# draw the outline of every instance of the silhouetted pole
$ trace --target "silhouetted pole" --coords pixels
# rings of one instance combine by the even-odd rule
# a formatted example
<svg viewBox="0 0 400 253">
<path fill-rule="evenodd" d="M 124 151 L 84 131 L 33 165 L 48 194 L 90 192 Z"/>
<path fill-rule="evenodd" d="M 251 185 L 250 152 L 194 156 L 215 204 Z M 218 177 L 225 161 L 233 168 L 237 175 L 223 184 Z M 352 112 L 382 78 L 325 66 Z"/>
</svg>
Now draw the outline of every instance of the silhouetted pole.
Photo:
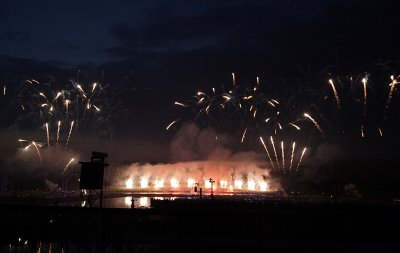
<svg viewBox="0 0 400 253">
<path fill-rule="evenodd" d="M 214 179 L 213 181 L 211 177 L 209 180 L 209 181 L 211 184 L 211 198 L 213 198 L 213 184 L 215 183 Z"/>
</svg>

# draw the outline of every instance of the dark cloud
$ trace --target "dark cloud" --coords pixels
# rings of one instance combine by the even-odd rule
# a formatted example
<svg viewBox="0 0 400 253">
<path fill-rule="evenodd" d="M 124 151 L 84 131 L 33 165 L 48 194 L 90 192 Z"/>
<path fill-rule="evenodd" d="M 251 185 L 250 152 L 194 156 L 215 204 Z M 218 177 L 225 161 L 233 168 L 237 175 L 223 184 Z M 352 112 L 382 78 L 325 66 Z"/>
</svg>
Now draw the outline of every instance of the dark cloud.
<svg viewBox="0 0 400 253">
<path fill-rule="evenodd" d="M 74 51 L 79 50 L 82 48 L 75 44 L 74 44 L 64 41 L 58 41 L 44 48 L 47 50 L 65 51 Z"/>
<path fill-rule="evenodd" d="M 14 42 L 18 42 L 18 43 L 22 42 L 26 42 L 31 41 L 31 37 L 29 33 L 14 31 L 10 30 L 6 30 L 1 32 L 0 33 L 0 41 Z"/>
<path fill-rule="evenodd" d="M 399 24 L 394 7 L 400 5 L 394 1 L 330 1 L 326 2 L 312 1 L 305 3 L 300 3 L 292 1 L 285 1 L 281 3 L 271 3 L 247 2 L 229 6 L 214 6 L 197 13 L 192 12 L 182 13 L 168 9 L 159 15 L 149 15 L 149 19 L 145 24 L 119 23 L 111 26 L 111 34 L 127 48 L 137 51 L 152 51 L 160 53 L 178 51 L 186 52 L 206 48 L 214 48 L 223 52 L 234 51 L 237 55 L 244 54 L 250 54 L 256 57 L 266 57 L 273 61 L 287 61 L 289 65 L 317 62 L 323 65 L 339 61 L 347 62 L 356 59 L 360 61 L 381 58 L 392 58 L 398 50 L 395 40 L 389 39 Z M 107 51 L 113 56 L 120 56 L 121 51 L 124 56 L 130 53 L 127 49 L 120 49 Z M 156 8 L 153 13 L 159 13 Z"/>
</svg>

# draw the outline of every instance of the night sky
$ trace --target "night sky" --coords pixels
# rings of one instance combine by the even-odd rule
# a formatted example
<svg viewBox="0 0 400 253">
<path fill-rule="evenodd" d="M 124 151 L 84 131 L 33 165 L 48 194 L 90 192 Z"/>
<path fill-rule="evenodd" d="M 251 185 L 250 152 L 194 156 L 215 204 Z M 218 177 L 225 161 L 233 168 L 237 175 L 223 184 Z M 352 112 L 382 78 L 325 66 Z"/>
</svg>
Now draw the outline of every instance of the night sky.
<svg viewBox="0 0 400 253">
<path fill-rule="evenodd" d="M 347 0 L 307 1 L 115 1 L 16 1 L 0 1 L 0 80 L 2 84 L 16 76 L 21 76 L 40 79 L 50 75 L 58 79 L 76 78 L 78 71 L 82 81 L 90 82 L 103 80 L 118 89 L 116 97 L 131 114 L 116 123 L 114 136 L 120 148 L 132 150 L 126 160 L 167 159 L 168 141 L 173 133 L 164 132 L 165 126 L 176 116 L 175 100 L 184 100 L 200 89 L 208 89 L 212 86 L 231 85 L 231 72 L 237 73 L 238 82 L 247 84 L 253 82 L 258 75 L 278 91 L 285 94 L 285 88 L 295 86 L 297 82 L 274 82 L 283 79 L 290 80 L 308 75 L 325 78 L 328 73 L 343 75 L 360 71 L 365 64 L 375 61 L 395 61 L 399 59 L 400 51 L 397 38 L 399 24 L 398 1 Z M 3 111 L 1 127 L 6 129 L 12 125 L 14 118 Z"/>
</svg>

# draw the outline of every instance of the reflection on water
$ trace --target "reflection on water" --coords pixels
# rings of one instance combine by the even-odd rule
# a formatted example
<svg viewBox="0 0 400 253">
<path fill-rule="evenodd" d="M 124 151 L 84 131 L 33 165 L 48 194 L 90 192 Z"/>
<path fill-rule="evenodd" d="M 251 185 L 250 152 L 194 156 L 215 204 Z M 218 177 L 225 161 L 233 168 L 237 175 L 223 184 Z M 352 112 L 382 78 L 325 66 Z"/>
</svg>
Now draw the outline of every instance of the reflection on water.
<svg viewBox="0 0 400 253">
<path fill-rule="evenodd" d="M 134 205 L 134 208 L 147 208 L 151 207 L 151 204 L 150 197 L 137 197 L 125 196 L 127 197 L 110 198 L 104 199 L 103 202 L 103 207 L 108 208 L 131 208 L 132 206 L 132 201 Z M 88 207 L 89 203 L 86 201 L 81 201 L 81 203 L 80 203 L 82 207 Z M 95 207 L 99 206 L 99 200 L 96 200 L 93 205 Z"/>
</svg>

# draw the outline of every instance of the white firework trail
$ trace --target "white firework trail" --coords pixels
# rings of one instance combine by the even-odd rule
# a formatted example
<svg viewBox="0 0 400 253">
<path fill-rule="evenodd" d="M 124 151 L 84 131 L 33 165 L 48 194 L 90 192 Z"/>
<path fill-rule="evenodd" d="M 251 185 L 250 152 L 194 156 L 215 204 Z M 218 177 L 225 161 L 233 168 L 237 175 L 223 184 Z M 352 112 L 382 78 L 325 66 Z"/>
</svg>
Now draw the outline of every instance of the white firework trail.
<svg viewBox="0 0 400 253">
<path fill-rule="evenodd" d="M 61 121 L 58 121 L 57 125 L 57 129 L 56 144 L 60 143 L 59 142 L 60 132 L 61 125 Z"/>
<path fill-rule="evenodd" d="M 270 140 L 273 147 L 274 154 L 276 159 L 277 166 L 279 167 L 279 161 L 277 153 L 275 146 L 274 141 L 272 136 L 270 136 Z"/>
<path fill-rule="evenodd" d="M 179 121 L 179 119 L 177 119 L 173 121 L 166 127 L 166 130 L 169 130 L 170 126 L 171 128 L 175 123 Z"/>
<path fill-rule="evenodd" d="M 45 124 L 47 139 L 47 144 L 49 148 L 50 146 L 50 138 L 49 127 L 49 123 L 47 123 Z"/>
<path fill-rule="evenodd" d="M 266 145 L 265 144 L 263 139 L 260 135 L 260 140 L 266 152 L 271 163 L 272 168 L 275 169 L 273 160 L 272 159 Z"/>
<path fill-rule="evenodd" d="M 338 94 L 336 88 L 332 79 L 328 79 L 330 80 L 328 81 L 331 86 L 332 89 L 334 94 L 338 110 L 340 107 L 340 102 Z"/>
<path fill-rule="evenodd" d="M 312 122 L 321 134 L 323 134 L 322 128 L 320 126 L 317 121 L 313 118 L 307 113 L 302 114 L 305 116 L 303 117 L 305 117 L 312 121 Z"/>
<path fill-rule="evenodd" d="M 71 164 L 73 161 L 74 163 L 75 158 L 71 158 L 64 168 L 62 173 L 63 175 Z"/>
<path fill-rule="evenodd" d="M 43 164 L 43 162 L 41 154 L 37 144 L 35 141 L 32 141 L 32 144 L 35 148 L 37 152 L 38 157 L 41 164 L 42 168 L 44 167 Z"/>
<path fill-rule="evenodd" d="M 74 121 L 72 121 L 70 125 L 70 127 L 68 137 L 66 143 L 65 149 L 69 148 L 68 147 L 68 146 L 72 132 L 73 127 L 74 125 Z"/>
<path fill-rule="evenodd" d="M 295 149 L 295 142 L 293 142 L 292 147 L 291 157 L 289 171 L 291 171 L 294 157 Z"/>
<path fill-rule="evenodd" d="M 368 81 L 367 77 L 365 77 L 362 79 L 363 87 L 363 95 L 364 99 L 363 102 L 364 108 L 363 112 L 364 118 L 364 120 L 366 116 L 366 112 L 367 98 L 367 81 Z"/>
<path fill-rule="evenodd" d="M 293 126 L 294 128 L 300 131 L 301 129 L 299 126 L 293 123 L 289 123 L 289 125 Z"/>
<path fill-rule="evenodd" d="M 242 143 L 243 143 L 246 136 L 247 130 L 247 128 L 246 128 L 243 133 L 242 135 L 241 142 Z"/>
<path fill-rule="evenodd" d="M 281 148 L 282 164 L 282 169 L 284 173 L 286 173 L 285 166 L 285 154 L 284 147 L 284 143 L 285 142 L 281 141 Z"/>
<path fill-rule="evenodd" d="M 304 148 L 301 155 L 298 163 L 296 169 L 297 172 L 302 161 L 304 155 L 307 149 L 308 148 Z"/>
</svg>

